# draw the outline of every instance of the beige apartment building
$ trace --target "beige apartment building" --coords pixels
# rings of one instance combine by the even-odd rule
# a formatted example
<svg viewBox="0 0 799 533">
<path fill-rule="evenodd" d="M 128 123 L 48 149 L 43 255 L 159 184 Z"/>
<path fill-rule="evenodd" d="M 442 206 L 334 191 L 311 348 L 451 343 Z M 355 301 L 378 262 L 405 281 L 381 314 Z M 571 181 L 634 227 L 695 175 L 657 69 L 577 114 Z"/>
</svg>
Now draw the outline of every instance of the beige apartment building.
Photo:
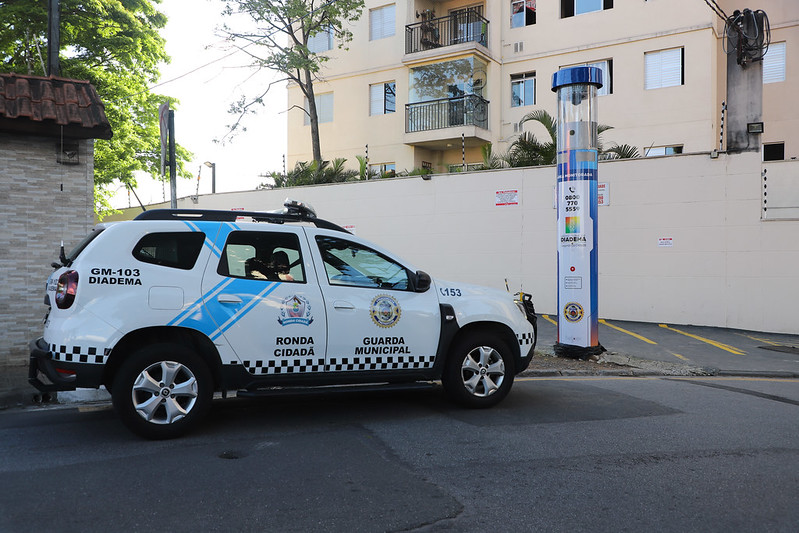
<svg viewBox="0 0 799 533">
<path fill-rule="evenodd" d="M 523 130 L 545 139 L 545 129 L 532 121 L 519 126 L 520 118 L 539 108 L 556 115 L 556 96 L 551 90 L 552 74 L 564 66 L 591 65 L 602 69 L 605 81 L 597 99 L 599 122 L 614 127 L 603 135 L 603 143 L 633 144 L 643 156 L 727 150 L 731 120 L 737 114 L 752 130 L 729 151 L 761 150 L 764 160 L 795 159 L 799 154 L 799 12 L 799 1 L 785 0 L 470 0 L 366 0 L 363 15 L 351 28 L 354 37 L 347 50 L 337 48 L 331 36 L 319 34 L 310 45 L 316 52 L 330 55 L 315 86 L 323 158 L 346 158 L 350 167 L 357 168 L 356 155 L 367 156 L 372 170 L 403 172 L 425 167 L 442 173 L 482 162 L 481 147 L 491 142 L 495 152 L 504 152 Z M 301 108 L 288 112 L 288 165 L 311 160 L 310 127 Z M 716 10 L 730 16 L 745 9 L 764 14 L 770 33 L 753 31 L 758 25 L 742 25 L 749 47 L 731 47 L 724 38 L 726 24 Z M 306 105 L 298 86 L 289 86 L 288 107 Z M 769 47 L 762 62 L 758 36 L 770 35 Z M 739 77 L 757 76 L 755 89 Z M 743 67 L 737 60 L 742 53 Z"/>
</svg>

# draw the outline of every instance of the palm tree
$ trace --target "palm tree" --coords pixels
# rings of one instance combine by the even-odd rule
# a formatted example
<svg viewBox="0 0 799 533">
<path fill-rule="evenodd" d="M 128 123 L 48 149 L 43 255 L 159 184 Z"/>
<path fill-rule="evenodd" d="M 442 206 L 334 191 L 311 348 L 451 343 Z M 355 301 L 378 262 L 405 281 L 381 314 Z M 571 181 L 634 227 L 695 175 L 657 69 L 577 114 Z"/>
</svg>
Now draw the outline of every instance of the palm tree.
<svg viewBox="0 0 799 533">
<path fill-rule="evenodd" d="M 555 164 L 557 159 L 557 119 L 544 110 L 535 110 L 522 118 L 519 122 L 520 126 L 529 121 L 539 122 L 545 129 L 549 135 L 549 139 L 545 141 L 539 141 L 532 132 L 523 132 L 511 145 L 505 157 L 510 166 L 516 167 L 523 166 L 534 166 Z M 598 142 L 598 149 L 599 153 L 611 152 L 616 154 L 616 158 L 633 158 L 639 156 L 636 148 L 628 145 L 614 145 L 604 151 L 601 141 L 601 134 L 613 127 L 607 125 L 599 124 L 597 128 Z"/>
<path fill-rule="evenodd" d="M 274 188 L 326 183 L 336 183 L 355 180 L 358 176 L 358 171 L 345 169 L 344 166 L 346 159 L 342 158 L 338 158 L 331 161 L 325 161 L 297 162 L 296 167 L 285 175 L 272 172 L 270 176 L 275 182 Z"/>
</svg>

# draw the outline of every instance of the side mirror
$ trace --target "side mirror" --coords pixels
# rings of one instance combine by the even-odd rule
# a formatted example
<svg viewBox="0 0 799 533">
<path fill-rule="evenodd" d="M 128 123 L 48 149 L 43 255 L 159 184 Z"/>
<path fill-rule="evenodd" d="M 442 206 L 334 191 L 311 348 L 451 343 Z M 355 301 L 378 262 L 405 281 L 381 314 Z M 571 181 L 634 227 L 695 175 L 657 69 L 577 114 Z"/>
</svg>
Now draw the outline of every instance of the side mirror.
<svg viewBox="0 0 799 533">
<path fill-rule="evenodd" d="M 420 270 L 415 273 L 414 279 L 414 288 L 415 292 L 426 292 L 430 288 L 431 284 L 431 277 L 425 272 Z"/>
</svg>

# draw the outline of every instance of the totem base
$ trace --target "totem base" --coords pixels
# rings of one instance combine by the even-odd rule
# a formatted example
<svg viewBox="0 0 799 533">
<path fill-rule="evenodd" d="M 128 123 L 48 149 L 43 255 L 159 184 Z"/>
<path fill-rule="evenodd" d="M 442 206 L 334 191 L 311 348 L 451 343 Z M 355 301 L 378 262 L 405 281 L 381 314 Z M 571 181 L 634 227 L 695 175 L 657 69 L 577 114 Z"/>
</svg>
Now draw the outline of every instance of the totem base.
<svg viewBox="0 0 799 533">
<path fill-rule="evenodd" d="M 555 343 L 554 348 L 554 352 L 556 356 L 560 357 L 583 360 L 586 360 L 595 355 L 599 355 L 607 350 L 601 345 L 585 347 L 567 344 Z"/>
</svg>

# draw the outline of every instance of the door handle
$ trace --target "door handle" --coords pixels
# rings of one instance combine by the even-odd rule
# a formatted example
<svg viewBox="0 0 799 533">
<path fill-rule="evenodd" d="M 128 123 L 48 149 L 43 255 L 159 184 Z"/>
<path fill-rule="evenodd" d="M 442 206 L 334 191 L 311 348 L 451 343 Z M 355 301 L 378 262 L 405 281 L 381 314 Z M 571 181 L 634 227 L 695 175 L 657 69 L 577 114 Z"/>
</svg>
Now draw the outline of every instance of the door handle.
<svg viewBox="0 0 799 533">
<path fill-rule="evenodd" d="M 242 299 L 234 295 L 228 294 L 220 294 L 217 298 L 219 303 L 228 304 L 242 304 Z"/>
<path fill-rule="evenodd" d="M 350 310 L 354 310 L 355 308 L 354 304 L 344 301 L 335 301 L 332 306 L 336 309 Z"/>
</svg>

